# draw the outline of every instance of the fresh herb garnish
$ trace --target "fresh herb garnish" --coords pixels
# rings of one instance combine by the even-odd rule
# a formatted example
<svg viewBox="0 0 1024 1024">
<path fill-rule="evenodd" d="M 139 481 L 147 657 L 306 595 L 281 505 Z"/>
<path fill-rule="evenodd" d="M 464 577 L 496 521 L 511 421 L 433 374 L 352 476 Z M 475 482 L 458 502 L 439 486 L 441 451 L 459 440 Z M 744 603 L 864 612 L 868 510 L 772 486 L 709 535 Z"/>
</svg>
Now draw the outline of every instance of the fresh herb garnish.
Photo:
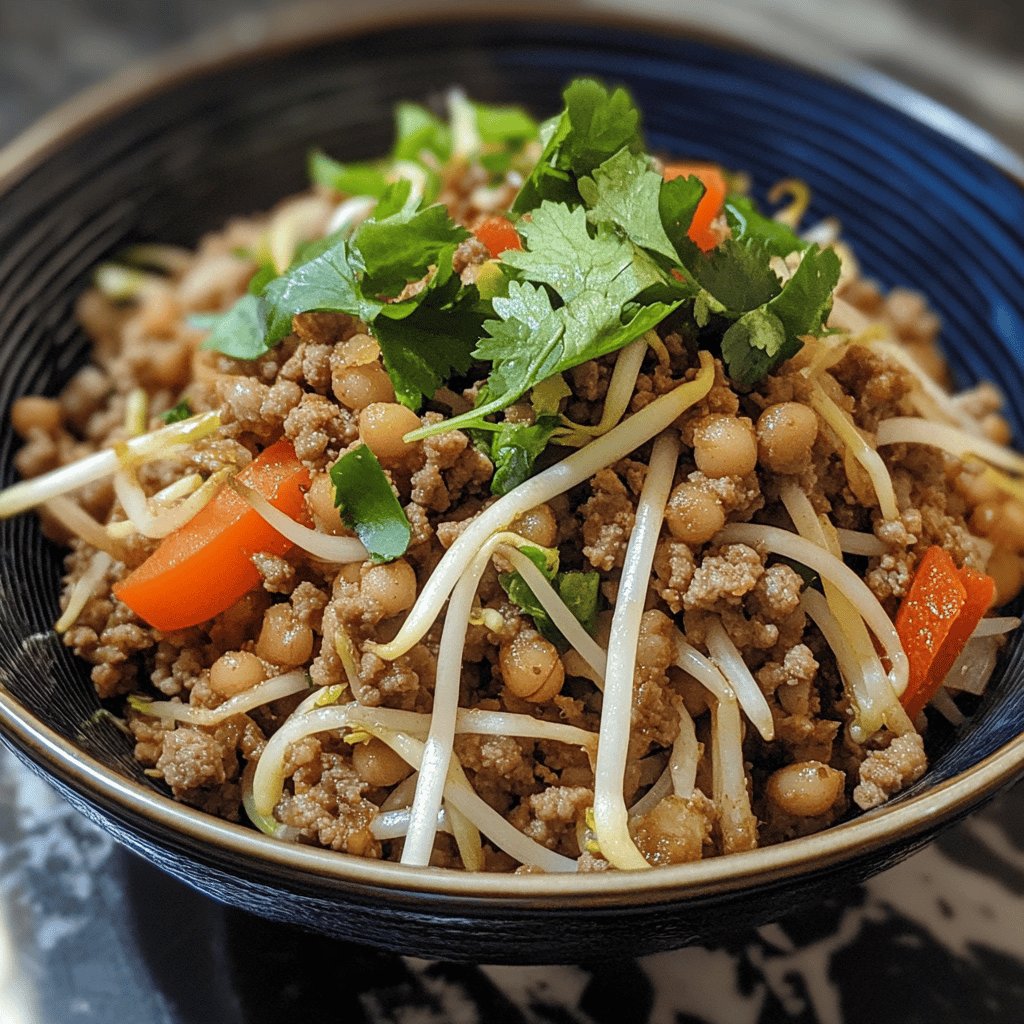
<svg viewBox="0 0 1024 1024">
<path fill-rule="evenodd" d="M 330 468 L 330 477 L 334 486 L 335 502 L 346 525 L 355 532 L 375 562 L 391 561 L 403 555 L 408 547 L 411 535 L 410 524 L 373 452 L 363 444 L 344 455 Z"/>
<path fill-rule="evenodd" d="M 161 417 L 164 423 L 171 424 L 185 420 L 192 416 L 193 412 L 187 400 L 182 400 L 173 407 L 165 411 Z"/>
<path fill-rule="evenodd" d="M 600 577 L 599 573 L 574 571 L 559 572 L 557 551 L 525 545 L 518 549 L 540 570 L 587 632 L 593 634 L 596 627 Z M 499 573 L 499 582 L 511 601 L 532 618 L 538 631 L 547 639 L 563 650 L 570 645 L 554 624 L 533 592 L 518 572 Z"/>
</svg>

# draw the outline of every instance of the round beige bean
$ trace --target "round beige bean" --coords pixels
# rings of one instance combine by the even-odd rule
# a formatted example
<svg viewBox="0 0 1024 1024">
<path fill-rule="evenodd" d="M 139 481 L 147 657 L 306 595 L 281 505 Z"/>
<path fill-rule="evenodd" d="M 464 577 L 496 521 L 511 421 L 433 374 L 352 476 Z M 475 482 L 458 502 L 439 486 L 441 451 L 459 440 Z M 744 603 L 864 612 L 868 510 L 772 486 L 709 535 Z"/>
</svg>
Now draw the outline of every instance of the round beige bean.
<svg viewBox="0 0 1024 1024">
<path fill-rule="evenodd" d="M 404 558 L 387 564 L 370 566 L 361 575 L 360 593 L 365 603 L 373 607 L 379 614 L 380 618 L 389 618 L 411 608 L 415 602 L 417 591 L 417 582 L 415 573 L 411 565 Z"/>
<path fill-rule="evenodd" d="M 723 528 L 725 521 L 725 514 L 718 499 L 699 483 L 688 481 L 677 486 L 671 494 L 665 513 L 666 522 L 674 538 L 690 545 L 699 545 L 707 542 Z"/>
<path fill-rule="evenodd" d="M 1019 555 L 1005 548 L 996 546 L 991 555 L 985 571 L 994 580 L 996 589 L 995 604 L 997 606 L 1008 603 L 1018 595 L 1024 585 L 1024 565 Z"/>
<path fill-rule="evenodd" d="M 811 760 L 788 765 L 776 771 L 769 777 L 766 789 L 769 800 L 785 813 L 799 817 L 814 817 L 825 813 L 835 802 L 843 791 L 845 777 L 843 773 L 818 761 Z"/>
<path fill-rule="evenodd" d="M 306 503 L 316 526 L 325 532 L 335 535 L 340 535 L 346 532 L 338 509 L 335 504 L 335 494 L 333 484 L 328 473 L 321 473 L 313 476 L 309 490 L 306 496 Z"/>
<path fill-rule="evenodd" d="M 38 428 L 50 433 L 58 429 L 61 423 L 60 405 L 56 400 L 39 396 L 26 396 L 15 401 L 11 408 L 10 417 L 12 427 L 20 437 L 25 438 L 32 429 Z"/>
<path fill-rule="evenodd" d="M 395 393 L 390 378 L 382 365 L 378 361 L 365 365 L 348 367 L 332 373 L 332 387 L 335 397 L 344 405 L 350 409 L 359 411 L 374 403 L 394 403 Z"/>
<path fill-rule="evenodd" d="M 245 651 L 228 651 L 215 661 L 210 670 L 210 687 L 218 694 L 225 697 L 230 697 L 250 689 L 264 680 L 264 666 L 256 655 Z"/>
<path fill-rule="evenodd" d="M 421 427 L 419 417 L 409 409 L 397 403 L 375 402 L 363 408 L 359 416 L 359 437 L 381 462 L 390 465 L 398 463 L 414 449 L 403 440 L 404 435 Z"/>
<path fill-rule="evenodd" d="M 1002 493 L 997 485 L 985 474 L 963 471 L 956 477 L 955 486 L 970 506 L 975 507 L 987 502 L 999 502 Z"/>
<path fill-rule="evenodd" d="M 993 412 L 983 417 L 981 424 L 982 431 L 987 438 L 998 444 L 1007 445 L 1012 442 L 1012 431 L 1006 419 L 997 413 Z"/>
<path fill-rule="evenodd" d="M 499 663 L 506 686 L 516 696 L 527 701 L 539 703 L 550 700 L 561 691 L 565 676 L 563 664 L 555 647 L 533 630 L 523 630 L 510 642 L 502 645 L 499 655 Z"/>
<path fill-rule="evenodd" d="M 366 782 L 375 787 L 391 787 L 408 777 L 412 769 L 403 759 L 388 746 L 377 738 L 372 738 L 367 742 L 358 744 L 353 748 L 352 755 L 353 764 L 359 774 Z"/>
<path fill-rule="evenodd" d="M 995 517 L 988 535 L 995 543 L 1018 553 L 1024 552 L 1024 505 L 1012 498 L 1003 502 Z"/>
<path fill-rule="evenodd" d="M 545 547 L 553 547 L 558 539 L 558 523 L 552 510 L 548 505 L 542 504 L 520 515 L 512 524 L 510 529 L 536 544 Z"/>
<path fill-rule="evenodd" d="M 278 604 L 270 607 L 264 615 L 260 634 L 256 646 L 256 654 L 264 660 L 278 665 L 292 667 L 305 664 L 311 658 L 313 646 L 313 634 L 311 628 L 306 624 L 296 621 L 291 606 L 287 604 Z"/>
<path fill-rule="evenodd" d="M 798 402 L 782 402 L 767 407 L 758 418 L 757 427 L 758 456 L 761 462 L 767 469 L 781 473 L 797 473 L 807 466 L 818 429 L 817 417 L 813 410 Z"/>
<path fill-rule="evenodd" d="M 699 421 L 694 430 L 694 456 L 698 469 L 711 477 L 734 476 L 745 476 L 754 470 L 757 460 L 757 447 L 753 427 L 749 419 L 721 414 L 710 414 Z"/>
<path fill-rule="evenodd" d="M 985 501 L 974 509 L 970 517 L 969 524 L 973 533 L 979 536 L 988 537 L 992 531 L 1001 510 L 1001 501 Z"/>
</svg>

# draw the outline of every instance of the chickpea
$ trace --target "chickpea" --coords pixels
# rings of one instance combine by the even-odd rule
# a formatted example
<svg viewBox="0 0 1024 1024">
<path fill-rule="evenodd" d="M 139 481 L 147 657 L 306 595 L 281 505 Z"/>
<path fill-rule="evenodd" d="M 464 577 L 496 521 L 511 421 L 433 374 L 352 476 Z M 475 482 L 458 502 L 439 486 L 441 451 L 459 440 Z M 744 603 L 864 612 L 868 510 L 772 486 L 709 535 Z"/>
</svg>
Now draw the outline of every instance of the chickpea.
<svg viewBox="0 0 1024 1024">
<path fill-rule="evenodd" d="M 976 507 L 972 513 L 969 522 L 972 531 L 975 535 L 986 537 L 990 534 L 1000 513 L 1001 504 L 997 501 L 986 501 Z"/>
<path fill-rule="evenodd" d="M 540 703 L 550 700 L 561 691 L 565 676 L 564 667 L 555 647 L 533 630 L 523 630 L 509 643 L 502 645 L 499 655 L 499 663 L 506 686 L 516 696 L 530 702 Z"/>
<path fill-rule="evenodd" d="M 995 602 L 997 606 L 1007 603 L 1015 598 L 1024 584 L 1024 564 L 1016 553 L 1003 547 L 995 546 L 985 571 L 995 582 L 996 593 Z"/>
<path fill-rule="evenodd" d="M 396 785 L 411 774 L 412 768 L 386 744 L 376 738 L 371 738 L 368 742 L 357 744 L 353 749 L 352 756 L 353 764 L 359 774 L 366 782 L 375 787 L 388 787 Z"/>
<path fill-rule="evenodd" d="M 997 502 L 1001 496 L 1000 488 L 983 473 L 975 473 L 964 471 L 957 476 L 955 483 L 957 489 L 965 499 L 969 506 L 977 506 L 987 502 Z"/>
<path fill-rule="evenodd" d="M 381 364 L 376 362 L 369 364 L 344 368 L 332 373 L 332 387 L 335 397 L 345 406 L 353 410 L 359 411 L 374 403 L 393 403 L 395 398 L 394 390 L 389 376 Z"/>
<path fill-rule="evenodd" d="M 310 659 L 313 647 L 313 633 L 309 626 L 296 620 L 289 604 L 278 604 L 270 607 L 264 615 L 260 634 L 256 646 L 256 654 L 266 661 L 283 666 L 296 666 L 304 664 Z"/>
<path fill-rule="evenodd" d="M 215 661 L 210 670 L 210 687 L 218 694 L 225 697 L 230 697 L 250 689 L 264 679 L 264 666 L 254 654 L 244 651 L 228 651 Z"/>
<path fill-rule="evenodd" d="M 782 402 L 767 407 L 758 418 L 757 427 L 758 453 L 761 462 L 767 469 L 781 473 L 797 473 L 806 467 L 810 458 L 811 449 L 817 436 L 818 426 L 817 416 L 812 409 L 798 402 Z"/>
<path fill-rule="evenodd" d="M 56 431 L 61 423 L 60 405 L 56 400 L 39 396 L 27 396 L 14 401 L 10 413 L 11 423 L 16 433 L 25 439 L 33 428 L 38 428 L 50 433 Z"/>
<path fill-rule="evenodd" d="M 675 488 L 670 497 L 665 514 L 666 522 L 673 537 L 690 545 L 700 545 L 710 540 L 724 527 L 725 514 L 720 503 L 713 494 L 696 482 L 684 482 Z"/>
<path fill-rule="evenodd" d="M 415 602 L 417 590 L 417 580 L 412 566 L 403 558 L 387 564 L 370 566 L 361 576 L 360 593 L 366 603 L 373 606 L 381 618 L 389 618 L 412 607 Z"/>
<path fill-rule="evenodd" d="M 541 504 L 519 516 L 512 524 L 510 529 L 536 544 L 545 547 L 553 547 L 558 539 L 558 524 L 554 514 L 550 507 L 545 504 Z"/>
<path fill-rule="evenodd" d="M 997 413 L 991 412 L 984 416 L 981 422 L 982 431 L 986 437 L 998 444 L 1007 445 L 1012 442 L 1012 431 L 1006 419 Z"/>
<path fill-rule="evenodd" d="M 405 434 L 420 427 L 419 417 L 409 409 L 397 403 L 375 402 L 365 407 L 359 414 L 359 437 L 382 463 L 395 465 L 414 449 L 403 440 Z"/>
<path fill-rule="evenodd" d="M 776 771 L 769 777 L 766 789 L 769 800 L 785 813 L 799 817 L 814 817 L 825 813 L 835 802 L 842 792 L 845 778 L 843 773 L 818 761 L 811 760 L 788 765 Z"/>
<path fill-rule="evenodd" d="M 710 477 L 745 476 L 754 470 L 757 460 L 757 447 L 752 425 L 748 419 L 721 414 L 712 414 L 703 418 L 696 426 L 694 432 L 694 457 L 698 468 Z"/>
<path fill-rule="evenodd" d="M 1024 505 L 1017 501 L 1011 499 L 1004 502 L 1000 507 L 989 532 L 989 536 L 995 543 L 1019 553 L 1024 551 Z"/>
<path fill-rule="evenodd" d="M 321 473 L 313 476 L 306 500 L 307 506 L 317 527 L 333 535 L 340 535 L 346 532 L 338 509 L 335 504 L 335 494 L 333 484 L 328 473 Z"/>
</svg>

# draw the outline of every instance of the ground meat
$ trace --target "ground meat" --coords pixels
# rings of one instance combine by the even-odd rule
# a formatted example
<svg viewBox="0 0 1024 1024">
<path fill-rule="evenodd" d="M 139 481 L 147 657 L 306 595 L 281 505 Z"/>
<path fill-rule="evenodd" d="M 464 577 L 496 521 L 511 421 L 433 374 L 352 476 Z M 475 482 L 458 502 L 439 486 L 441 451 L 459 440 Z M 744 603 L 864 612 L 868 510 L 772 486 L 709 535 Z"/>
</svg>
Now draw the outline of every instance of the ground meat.
<svg viewBox="0 0 1024 1024">
<path fill-rule="evenodd" d="M 545 847 L 575 858 L 580 854 L 576 836 L 578 824 L 583 821 L 584 813 L 593 803 L 593 792 L 591 788 L 577 786 L 571 787 L 553 785 L 539 793 L 532 794 L 521 802 L 510 817 L 511 822 L 528 836 Z"/>
<path fill-rule="evenodd" d="M 455 751 L 464 768 L 470 773 L 475 790 L 491 806 L 499 810 L 507 810 L 512 804 L 515 796 L 532 794 L 537 788 L 534 778 L 532 760 L 533 745 L 530 741 L 500 736 L 482 736 L 467 734 L 456 736 Z"/>
<path fill-rule="evenodd" d="M 583 553 L 593 567 L 605 571 L 621 567 L 635 518 L 635 507 L 624 483 L 611 468 L 598 470 L 591 482 L 592 495 L 582 507 L 584 548 Z"/>
<path fill-rule="evenodd" d="M 421 446 L 424 463 L 413 475 L 411 481 L 411 497 L 413 502 L 430 511 L 446 512 L 465 490 L 472 490 L 489 481 L 493 473 L 493 464 L 483 453 L 471 445 L 466 434 L 460 431 L 451 431 L 425 439 Z M 427 413 L 421 418 L 425 426 L 439 421 L 440 417 L 434 413 Z"/>
<path fill-rule="evenodd" d="M 263 552 L 258 552 L 252 556 L 252 561 L 263 580 L 263 586 L 270 593 L 290 593 L 294 585 L 295 577 L 295 568 L 282 557 Z"/>
<path fill-rule="evenodd" d="M 668 685 L 668 668 L 675 662 L 674 624 L 664 613 L 653 609 L 644 613 L 641 621 L 634 681 L 630 752 L 633 759 L 644 757 L 653 745 L 669 746 L 674 740 L 680 728 L 675 694 Z"/>
<path fill-rule="evenodd" d="M 684 596 L 692 581 L 696 567 L 691 549 L 684 543 L 665 538 L 659 541 L 655 554 L 653 584 L 657 592 L 673 614 L 678 614 L 684 607 Z"/>
<path fill-rule="evenodd" d="M 753 613 L 774 622 L 778 622 L 793 614 L 799 606 L 803 580 L 792 568 L 785 564 L 779 563 L 768 567 L 757 581 L 747 600 L 748 609 Z"/>
<path fill-rule="evenodd" d="M 312 471 L 323 471 L 336 461 L 342 451 L 358 439 L 358 422 L 352 413 L 323 396 L 314 394 L 305 394 L 284 420 L 284 434 L 292 441 L 297 457 Z"/>
<path fill-rule="evenodd" d="M 177 797 L 187 796 L 190 791 L 203 787 L 222 785 L 228 777 L 228 767 L 225 763 L 225 752 L 212 734 L 190 726 L 179 726 L 164 737 L 161 753 L 156 763 L 156 768 Z"/>
<path fill-rule="evenodd" d="M 370 788 L 361 778 L 346 755 L 323 748 L 311 758 L 308 746 L 302 762 L 291 775 L 292 792 L 284 795 L 275 810 L 275 817 L 285 825 L 298 829 L 303 836 L 331 849 L 365 857 L 378 858 L 381 854 L 381 846 L 370 831 L 370 825 L 379 809 L 362 795 Z"/>
<path fill-rule="evenodd" d="M 859 774 L 860 780 L 853 793 L 854 804 L 865 810 L 878 806 L 920 778 L 928 768 L 922 737 L 915 732 L 896 737 L 884 750 L 871 751 L 861 765 Z"/>
<path fill-rule="evenodd" d="M 757 551 L 744 544 L 731 544 L 722 546 L 715 554 L 706 554 L 695 572 L 692 580 L 684 596 L 684 606 L 687 610 L 712 609 L 720 602 L 736 605 L 747 594 L 753 590 L 764 572 L 763 560 Z"/>
<path fill-rule="evenodd" d="M 689 798 L 673 795 L 666 796 L 648 813 L 631 825 L 631 832 L 638 849 L 652 866 L 691 862 L 701 859 L 705 846 L 710 844 L 713 827 L 717 817 L 713 803 L 698 790 Z"/>
<path fill-rule="evenodd" d="M 477 272 L 481 266 L 491 258 L 490 252 L 484 244 L 473 235 L 458 245 L 453 255 L 452 263 L 454 272 L 459 274 L 464 283 L 471 284 L 476 280 Z"/>
</svg>

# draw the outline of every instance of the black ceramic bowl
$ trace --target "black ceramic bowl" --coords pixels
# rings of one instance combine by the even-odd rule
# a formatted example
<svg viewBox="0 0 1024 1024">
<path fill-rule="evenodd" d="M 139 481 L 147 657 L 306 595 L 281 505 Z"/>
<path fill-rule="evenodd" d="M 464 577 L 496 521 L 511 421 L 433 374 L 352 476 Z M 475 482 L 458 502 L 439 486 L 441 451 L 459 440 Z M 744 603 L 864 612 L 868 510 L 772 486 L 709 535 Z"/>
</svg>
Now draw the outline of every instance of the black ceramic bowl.
<svg viewBox="0 0 1024 1024">
<path fill-rule="evenodd" d="M 0 162 L 0 415 L 23 392 L 56 392 L 87 356 L 88 345 L 71 314 L 92 265 L 128 241 L 153 240 L 189 244 L 233 214 L 259 210 L 304 185 L 304 153 L 313 143 L 356 159 L 386 150 L 394 101 L 428 97 L 457 82 L 481 100 L 522 102 L 542 114 L 556 110 L 562 85 L 584 72 L 629 86 L 642 107 L 652 147 L 749 170 L 758 190 L 783 177 L 799 176 L 814 190 L 813 216 L 837 213 L 869 273 L 887 285 L 908 285 L 923 290 L 944 319 L 946 348 L 961 383 L 983 376 L 1003 383 L 1018 437 L 1024 420 L 1022 373 L 1024 202 L 1016 163 L 991 140 L 947 112 L 874 76 L 846 69 L 842 78 L 762 56 L 728 40 L 692 36 L 661 26 L 530 17 L 484 19 L 436 17 L 319 32 L 157 73 L 59 113 L 9 149 Z M 53 634 L 61 554 L 42 540 L 32 516 L 0 525 L 0 731 L 19 756 L 121 842 L 217 900 L 325 933 L 431 957 L 517 962 L 566 961 L 661 950 L 772 917 L 895 863 L 1024 771 L 1024 738 L 1019 736 L 1024 690 L 1020 640 L 1012 641 L 995 682 L 970 723 L 937 753 L 927 776 L 914 791 L 877 812 L 815 836 L 763 850 L 652 872 L 567 877 L 474 875 L 405 868 L 282 843 L 173 803 L 140 774 L 125 737 L 101 716 L 87 676 Z M 3 430 L 0 463 L 9 482 L 14 438 Z"/>
</svg>

